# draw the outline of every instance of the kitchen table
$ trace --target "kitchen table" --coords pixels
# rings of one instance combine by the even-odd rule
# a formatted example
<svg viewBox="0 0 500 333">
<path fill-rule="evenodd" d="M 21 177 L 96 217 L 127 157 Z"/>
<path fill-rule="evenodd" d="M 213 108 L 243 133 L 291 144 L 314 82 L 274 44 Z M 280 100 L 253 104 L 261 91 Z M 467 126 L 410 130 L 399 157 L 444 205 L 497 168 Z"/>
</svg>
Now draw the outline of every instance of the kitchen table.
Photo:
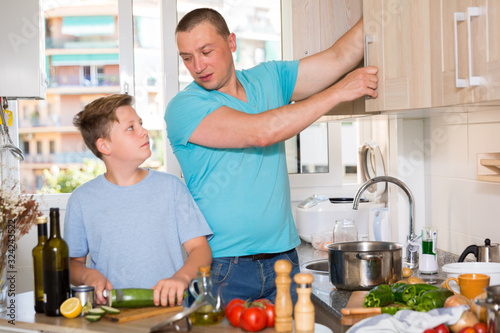
<svg viewBox="0 0 500 333">
<path fill-rule="evenodd" d="M 43 314 L 36 314 L 34 310 L 34 299 L 33 292 L 27 292 L 16 295 L 15 300 L 15 308 L 13 308 L 15 315 L 14 325 L 10 324 L 11 319 L 9 316 L 10 311 L 0 313 L 0 331 L 17 332 L 66 332 L 77 333 L 92 332 L 113 333 L 120 332 L 124 333 L 133 332 L 149 332 L 150 328 L 173 316 L 176 313 L 168 313 L 147 318 L 121 323 L 117 323 L 109 321 L 104 318 L 97 322 L 89 322 L 83 317 L 78 317 L 73 319 L 69 319 L 62 317 L 50 317 Z M 193 325 L 191 332 L 196 333 L 239 333 L 243 332 L 241 329 L 232 327 L 225 317 L 222 322 L 216 325 L 206 326 L 201 326 Z M 268 328 L 260 332 L 267 333 L 275 332 L 273 328 Z"/>
</svg>

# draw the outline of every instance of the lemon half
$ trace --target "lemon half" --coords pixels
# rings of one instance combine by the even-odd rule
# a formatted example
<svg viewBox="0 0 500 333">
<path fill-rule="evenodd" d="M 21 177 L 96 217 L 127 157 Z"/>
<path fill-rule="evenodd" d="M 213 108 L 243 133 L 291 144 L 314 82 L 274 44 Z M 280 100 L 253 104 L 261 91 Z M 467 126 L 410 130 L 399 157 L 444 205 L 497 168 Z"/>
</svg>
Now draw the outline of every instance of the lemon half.
<svg viewBox="0 0 500 333">
<path fill-rule="evenodd" d="M 61 304 L 60 309 L 61 314 L 65 317 L 70 319 L 79 316 L 82 310 L 82 306 L 79 298 L 75 297 L 72 297 L 67 299 Z"/>
</svg>

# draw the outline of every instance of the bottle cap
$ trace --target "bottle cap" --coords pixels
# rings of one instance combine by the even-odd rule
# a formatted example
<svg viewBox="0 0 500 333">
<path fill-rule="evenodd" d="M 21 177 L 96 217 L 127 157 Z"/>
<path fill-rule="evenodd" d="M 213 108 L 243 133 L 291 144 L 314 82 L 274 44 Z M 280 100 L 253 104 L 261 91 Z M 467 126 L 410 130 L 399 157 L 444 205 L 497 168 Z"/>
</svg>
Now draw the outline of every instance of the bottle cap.
<svg viewBox="0 0 500 333">
<path fill-rule="evenodd" d="M 210 275 L 210 271 L 211 267 L 209 266 L 199 266 L 199 268 L 198 269 L 201 276 L 205 276 Z"/>
<path fill-rule="evenodd" d="M 42 217 L 37 217 L 37 224 L 46 224 L 47 222 L 47 217 L 45 216 L 40 216 Z"/>
</svg>

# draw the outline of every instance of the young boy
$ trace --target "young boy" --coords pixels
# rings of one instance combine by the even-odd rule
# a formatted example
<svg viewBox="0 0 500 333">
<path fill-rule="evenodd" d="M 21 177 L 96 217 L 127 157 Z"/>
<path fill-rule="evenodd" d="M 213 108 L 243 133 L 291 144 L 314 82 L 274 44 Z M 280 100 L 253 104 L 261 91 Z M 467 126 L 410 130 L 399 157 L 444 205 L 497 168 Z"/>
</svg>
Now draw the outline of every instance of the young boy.
<svg viewBox="0 0 500 333">
<path fill-rule="evenodd" d="M 103 289 L 136 288 L 154 288 L 154 303 L 161 306 L 182 304 L 183 294 L 192 279 L 196 277 L 199 265 L 211 265 L 212 255 L 207 239 L 212 237 L 212 232 L 185 185 L 173 175 L 139 167 L 151 154 L 148 132 L 142 125 L 142 121 L 132 106 L 133 99 L 130 95 L 118 94 L 96 99 L 75 116 L 73 123 L 81 132 L 86 145 L 96 156 L 104 161 L 106 173 L 78 187 L 72 194 L 68 202 L 65 219 L 64 236 L 70 251 L 70 282 L 74 285 L 90 285 L 95 287 L 96 303 L 103 304 L 107 301 L 103 296 Z M 181 244 L 187 252 L 187 260 L 183 262 Z M 86 255 L 90 253 L 90 267 L 86 266 Z"/>
</svg>

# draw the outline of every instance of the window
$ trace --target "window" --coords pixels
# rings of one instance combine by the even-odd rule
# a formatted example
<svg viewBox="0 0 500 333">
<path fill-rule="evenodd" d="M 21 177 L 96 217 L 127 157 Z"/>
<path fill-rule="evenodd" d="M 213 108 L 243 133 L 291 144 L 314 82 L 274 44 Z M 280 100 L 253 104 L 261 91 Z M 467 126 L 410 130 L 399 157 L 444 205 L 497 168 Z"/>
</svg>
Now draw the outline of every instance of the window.
<svg viewBox="0 0 500 333">
<path fill-rule="evenodd" d="M 234 56 L 237 69 L 244 69 L 264 61 L 282 59 L 281 0 L 261 1 L 257 2 L 234 0 L 134 0 L 131 8 L 129 2 L 110 0 L 89 3 L 83 0 L 67 0 L 62 2 L 44 1 L 46 32 L 46 65 L 49 82 L 46 101 L 22 100 L 18 101 L 19 119 L 19 138 L 27 158 L 21 165 L 21 182 L 29 192 L 39 192 L 46 183 L 44 169 L 54 176 L 72 167 L 81 166 L 89 159 L 97 160 L 84 144 L 80 134 L 72 124 L 73 116 L 87 104 L 101 96 L 127 91 L 134 95 L 136 102 L 135 107 L 150 132 L 152 155 L 145 166 L 181 175 L 177 162 L 166 142 L 163 115 L 166 104 L 173 95 L 192 81 L 174 47 L 175 40 L 171 34 L 161 34 L 175 28 L 176 20 L 192 9 L 206 6 L 214 8 L 221 12 L 227 20 L 230 30 L 236 33 L 238 48 Z M 316 184 L 342 184 L 342 174 L 339 179 L 330 175 L 337 170 L 344 170 L 346 175 L 355 175 L 355 159 L 345 152 L 344 144 L 339 148 L 341 136 L 347 135 L 352 136 L 353 123 L 345 127 L 339 123 L 318 122 L 286 143 L 288 164 L 293 186 L 309 186 Z M 296 177 L 302 177 L 304 181 L 296 183 Z M 43 141 L 48 145 L 43 152 Z M 170 45 L 162 51 L 161 45 Z M 28 156 L 36 150 L 37 156 Z M 324 179 L 311 182 L 311 178 Z M 177 12 L 171 10 L 176 4 Z M 342 159 L 348 161 L 343 167 Z M 124 45 L 133 40 L 129 46 Z"/>
</svg>

